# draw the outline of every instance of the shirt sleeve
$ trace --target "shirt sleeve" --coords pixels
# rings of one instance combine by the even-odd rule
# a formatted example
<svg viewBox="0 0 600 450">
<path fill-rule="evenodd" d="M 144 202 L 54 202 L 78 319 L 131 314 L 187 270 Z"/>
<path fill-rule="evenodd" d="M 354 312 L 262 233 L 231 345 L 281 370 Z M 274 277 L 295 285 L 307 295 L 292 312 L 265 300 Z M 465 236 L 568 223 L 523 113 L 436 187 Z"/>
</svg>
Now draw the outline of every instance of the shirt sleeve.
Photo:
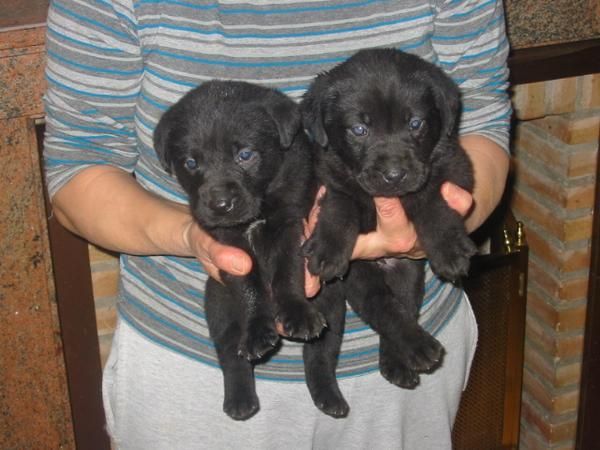
<svg viewBox="0 0 600 450">
<path fill-rule="evenodd" d="M 46 71 L 47 89 L 44 99 L 46 118 L 46 133 L 44 141 L 44 161 L 49 194 L 53 196 L 66 182 L 83 169 L 92 165 L 107 164 L 132 172 L 138 159 L 134 124 L 135 108 L 142 75 L 142 62 L 133 9 L 128 0 L 100 1 L 53 0 L 49 8 L 46 43 L 47 55 Z"/>
<path fill-rule="evenodd" d="M 501 0 L 439 0 L 436 5 L 436 15 L 432 40 L 438 60 L 438 65 L 448 73 L 460 87 L 462 92 L 463 111 L 460 128 L 461 134 L 478 134 L 486 136 L 500 145 L 505 151 L 509 152 L 509 132 L 512 109 L 508 91 L 508 75 L 507 60 L 509 49 L 509 43 L 506 35 L 503 5 Z"/>
</svg>

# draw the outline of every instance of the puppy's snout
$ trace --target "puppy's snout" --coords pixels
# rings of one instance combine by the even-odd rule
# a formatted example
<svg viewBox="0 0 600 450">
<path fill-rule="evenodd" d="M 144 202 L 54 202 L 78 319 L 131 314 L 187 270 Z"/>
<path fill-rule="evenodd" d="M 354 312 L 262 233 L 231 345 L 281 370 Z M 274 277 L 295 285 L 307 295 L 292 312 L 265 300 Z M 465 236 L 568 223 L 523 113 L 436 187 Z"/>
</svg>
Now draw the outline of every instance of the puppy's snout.
<svg viewBox="0 0 600 450">
<path fill-rule="evenodd" d="M 380 171 L 382 177 L 386 183 L 397 183 L 403 181 L 407 175 L 407 171 L 397 168 L 391 168 L 386 170 Z"/>
<path fill-rule="evenodd" d="M 231 211 L 234 207 L 237 200 L 237 197 L 234 192 L 226 187 L 216 186 L 218 187 L 213 187 L 209 190 L 209 194 L 208 205 L 213 211 L 221 213 L 226 213 Z"/>
</svg>

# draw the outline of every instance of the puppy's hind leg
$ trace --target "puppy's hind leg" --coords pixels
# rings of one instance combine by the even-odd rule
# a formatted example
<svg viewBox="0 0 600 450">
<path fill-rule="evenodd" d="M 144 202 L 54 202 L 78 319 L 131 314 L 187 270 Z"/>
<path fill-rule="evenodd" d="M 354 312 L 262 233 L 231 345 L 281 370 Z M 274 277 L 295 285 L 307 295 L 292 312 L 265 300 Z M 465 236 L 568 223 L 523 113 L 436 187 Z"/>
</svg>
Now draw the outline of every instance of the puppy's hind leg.
<svg viewBox="0 0 600 450">
<path fill-rule="evenodd" d="M 349 407 L 338 386 L 336 375 L 337 359 L 341 345 L 345 319 L 345 299 L 339 281 L 324 286 L 319 294 L 313 301 L 326 318 L 328 325 L 319 338 L 306 343 L 303 350 L 306 380 L 312 398 L 316 406 L 323 412 L 335 418 L 341 418 L 347 416 Z"/>
<path fill-rule="evenodd" d="M 211 278 L 207 281 L 206 298 L 206 313 L 211 337 L 214 341 L 217 354 L 224 378 L 224 396 L 223 409 L 225 413 L 235 420 L 246 420 L 255 414 L 259 409 L 259 401 L 256 393 L 254 376 L 252 363 L 245 357 L 239 356 L 239 344 L 242 337 L 241 319 L 242 311 L 239 304 L 239 300 L 234 298 L 224 286 Z"/>
<path fill-rule="evenodd" d="M 381 263 L 365 262 L 354 262 L 346 284 L 348 301 L 360 317 L 380 334 L 380 372 L 390 382 L 401 387 L 411 389 L 416 387 L 420 380 L 419 373 L 430 373 L 441 364 L 444 353 L 443 346 L 418 324 L 418 312 L 423 299 L 424 281 L 423 266 L 422 262 L 405 259 L 390 259 L 388 268 Z"/>
</svg>

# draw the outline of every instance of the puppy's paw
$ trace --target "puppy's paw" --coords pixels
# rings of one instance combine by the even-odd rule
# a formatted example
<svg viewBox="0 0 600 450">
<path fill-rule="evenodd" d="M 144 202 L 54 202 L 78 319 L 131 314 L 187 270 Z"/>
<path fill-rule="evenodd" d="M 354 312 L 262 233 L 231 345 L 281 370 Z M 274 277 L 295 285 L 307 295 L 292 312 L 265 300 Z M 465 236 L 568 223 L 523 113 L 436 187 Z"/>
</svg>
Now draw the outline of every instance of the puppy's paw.
<svg viewBox="0 0 600 450">
<path fill-rule="evenodd" d="M 249 360 L 259 359 L 269 352 L 273 350 L 279 341 L 279 336 L 275 327 L 275 323 L 272 317 L 258 317 L 249 322 L 246 336 L 242 338 L 240 344 L 238 352 L 239 356 L 243 357 Z"/>
<path fill-rule="evenodd" d="M 407 340 L 403 351 L 406 355 L 406 364 L 412 370 L 418 373 L 430 373 L 439 367 L 442 363 L 445 352 L 444 346 L 430 334 L 421 328 L 418 328 L 414 336 Z"/>
<path fill-rule="evenodd" d="M 335 418 L 342 418 L 348 415 L 350 408 L 348 404 L 338 389 L 328 388 L 330 389 L 323 389 L 318 393 L 313 396 L 313 400 L 316 407 L 324 413 Z"/>
<path fill-rule="evenodd" d="M 251 391 L 240 391 L 233 395 L 226 396 L 223 405 L 223 411 L 234 420 L 246 420 L 255 414 L 259 409 L 259 401 L 255 392 Z"/>
<path fill-rule="evenodd" d="M 429 252 L 428 256 L 434 273 L 444 279 L 450 281 L 455 281 L 468 274 L 471 257 L 476 254 L 477 248 L 471 239 L 463 233 L 457 233 L 443 243 L 437 246 L 434 251 Z"/>
<path fill-rule="evenodd" d="M 304 243 L 303 248 L 303 252 L 308 261 L 308 270 L 311 274 L 320 276 L 321 280 L 325 281 L 329 281 L 335 278 L 342 278 L 348 271 L 351 253 L 352 249 L 339 240 L 331 239 L 323 239 L 315 234 Z"/>
<path fill-rule="evenodd" d="M 407 367 L 399 358 L 390 355 L 381 353 L 379 365 L 381 374 L 386 380 L 395 385 L 407 389 L 414 389 L 420 382 L 419 374 L 415 371 Z"/>
<path fill-rule="evenodd" d="M 327 323 L 324 317 L 315 306 L 305 299 L 297 299 L 299 300 L 285 301 L 280 306 L 279 313 L 276 320 L 280 322 L 286 335 L 290 337 L 305 340 L 309 340 L 318 337 Z"/>
</svg>

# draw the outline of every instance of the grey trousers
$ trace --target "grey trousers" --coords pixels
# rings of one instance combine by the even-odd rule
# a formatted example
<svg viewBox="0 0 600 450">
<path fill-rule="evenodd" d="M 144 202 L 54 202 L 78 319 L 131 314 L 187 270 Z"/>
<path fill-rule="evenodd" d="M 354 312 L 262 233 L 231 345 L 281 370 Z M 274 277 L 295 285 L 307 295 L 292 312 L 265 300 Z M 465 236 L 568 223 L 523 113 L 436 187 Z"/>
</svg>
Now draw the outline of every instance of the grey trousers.
<svg viewBox="0 0 600 450">
<path fill-rule="evenodd" d="M 287 383 L 256 380 L 261 409 L 253 418 L 242 422 L 234 421 L 222 412 L 223 388 L 221 371 L 173 352 L 149 340 L 123 321 L 119 321 L 112 349 L 104 371 L 103 392 L 108 429 L 116 449 L 128 450 L 261 449 L 299 449 L 438 450 L 451 449 L 451 431 L 462 391 L 465 387 L 477 340 L 477 327 L 468 299 L 464 296 L 456 313 L 437 337 L 447 350 L 443 366 L 432 374 L 421 376 L 421 384 L 414 390 L 401 389 L 389 383 L 377 372 L 362 376 L 340 379 L 340 387 L 351 408 L 349 416 L 343 419 L 334 419 L 320 412 L 314 405 L 304 383 Z"/>
</svg>

